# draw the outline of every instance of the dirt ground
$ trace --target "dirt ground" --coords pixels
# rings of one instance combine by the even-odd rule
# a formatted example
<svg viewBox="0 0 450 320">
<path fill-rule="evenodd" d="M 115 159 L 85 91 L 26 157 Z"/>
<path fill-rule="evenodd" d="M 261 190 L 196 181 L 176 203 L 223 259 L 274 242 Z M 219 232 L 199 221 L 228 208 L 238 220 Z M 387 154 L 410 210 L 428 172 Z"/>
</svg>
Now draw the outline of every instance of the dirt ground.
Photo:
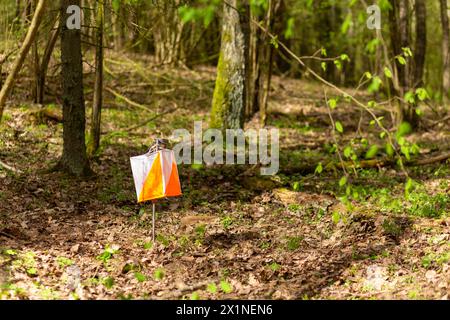
<svg viewBox="0 0 450 320">
<path fill-rule="evenodd" d="M 151 205 L 137 205 L 128 157 L 144 153 L 154 136 L 167 136 L 176 128 L 193 129 L 193 120 L 207 120 L 214 82 L 214 68 L 204 67 L 182 71 L 156 68 L 147 58 L 133 57 L 138 63 L 125 56 L 115 55 L 107 59 L 106 99 L 103 114 L 103 137 L 101 151 L 90 164 L 96 175 L 90 179 L 78 180 L 50 170 L 62 153 L 62 124 L 29 111 L 36 107 L 25 103 L 28 92 L 25 80 L 15 91 L 15 101 L 8 107 L 0 129 L 0 159 L 21 172 L 0 171 L 0 298 L 5 299 L 450 299 L 450 170 L 447 162 L 408 168 L 409 175 L 417 182 L 409 198 L 405 198 L 405 174 L 391 167 L 360 168 L 351 181 L 360 196 L 345 206 L 339 199 L 343 192 L 338 185 L 341 173 L 332 167 L 336 156 L 330 153 L 331 127 L 323 96 L 324 88 L 309 81 L 275 78 L 271 94 L 269 125 L 280 129 L 281 161 L 279 174 L 272 177 L 259 176 L 259 168 L 248 166 L 179 166 L 183 196 L 157 203 L 157 241 L 151 242 Z M 424 158 L 450 151 L 449 127 L 447 123 L 432 125 L 438 118 L 431 110 L 418 131 L 407 138 L 420 144 L 419 158 Z M 361 112 L 348 104 L 337 108 L 334 116 L 344 124 L 347 133 L 340 139 L 347 142 L 354 138 L 359 127 L 363 127 L 368 139 L 376 139 L 367 116 L 362 115 L 360 123 L 353 123 L 351 115 Z M 155 112 L 161 112 L 176 107 L 175 111 L 131 130 L 127 129 L 153 116 L 148 111 L 131 105 L 109 88 Z M 57 77 L 50 77 L 49 100 L 58 90 Z M 327 169 L 319 174 L 314 169 L 319 161 Z M 92 81 L 92 70 L 86 65 L 86 82 Z M 91 101 L 92 91 L 86 90 L 87 101 Z M 258 126 L 256 119 L 247 126 Z M 361 92 L 360 99 L 370 99 Z"/>
</svg>

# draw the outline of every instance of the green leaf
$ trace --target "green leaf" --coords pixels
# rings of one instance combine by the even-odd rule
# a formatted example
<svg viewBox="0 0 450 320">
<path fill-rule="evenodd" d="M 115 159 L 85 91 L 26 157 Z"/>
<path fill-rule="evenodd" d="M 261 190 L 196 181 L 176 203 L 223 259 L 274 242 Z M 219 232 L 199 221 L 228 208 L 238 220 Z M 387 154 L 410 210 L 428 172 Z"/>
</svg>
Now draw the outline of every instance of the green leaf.
<svg viewBox="0 0 450 320">
<path fill-rule="evenodd" d="M 403 47 L 402 50 L 403 51 L 405 56 L 408 57 L 412 57 L 413 55 L 411 49 L 408 47 Z"/>
<path fill-rule="evenodd" d="M 342 70 L 342 64 L 340 60 L 334 60 L 334 63 L 338 69 L 338 70 Z"/>
<path fill-rule="evenodd" d="M 350 61 L 350 59 L 348 55 L 346 54 L 341 54 L 340 59 L 343 61 Z"/>
<path fill-rule="evenodd" d="M 373 93 L 378 92 L 381 86 L 382 82 L 382 81 L 379 76 L 375 76 L 374 78 L 373 76 L 371 83 L 368 88 L 369 93 Z"/>
<path fill-rule="evenodd" d="M 347 177 L 348 176 L 343 176 L 339 181 L 339 186 L 342 187 L 346 185 L 348 180 Z"/>
<path fill-rule="evenodd" d="M 291 39 L 293 37 L 294 33 L 294 27 L 295 19 L 292 17 L 288 19 L 287 22 L 286 31 L 285 29 L 284 37 L 287 39 Z"/>
<path fill-rule="evenodd" d="M 225 293 L 231 293 L 233 290 L 232 286 L 227 281 L 223 280 L 220 283 L 221 290 Z"/>
<path fill-rule="evenodd" d="M 143 282 L 147 280 L 147 278 L 144 274 L 137 272 L 135 272 L 134 274 L 135 278 L 139 281 L 137 282 Z"/>
<path fill-rule="evenodd" d="M 417 96 L 420 101 L 423 101 L 430 98 L 426 89 L 422 88 L 417 88 L 415 92 Z"/>
<path fill-rule="evenodd" d="M 315 174 L 319 174 L 322 173 L 323 169 L 322 163 L 320 163 L 316 166 L 315 170 Z"/>
<path fill-rule="evenodd" d="M 342 22 L 341 30 L 341 34 L 347 34 L 348 31 L 351 25 L 352 21 L 352 16 L 350 12 L 346 17 L 343 23 Z"/>
<path fill-rule="evenodd" d="M 195 170 L 200 170 L 204 167 L 203 166 L 202 164 L 197 164 L 195 163 L 191 165 L 191 168 Z"/>
<path fill-rule="evenodd" d="M 5 254 L 8 255 L 17 255 L 17 251 L 13 249 L 7 249 L 6 251 L 5 249 Z"/>
<path fill-rule="evenodd" d="M 342 126 L 341 122 L 337 121 L 335 123 L 336 130 L 340 133 L 343 133 L 344 131 L 343 124 Z"/>
<path fill-rule="evenodd" d="M 216 9 L 214 5 L 211 5 L 207 7 L 204 13 L 203 20 L 203 24 L 206 29 L 214 19 Z"/>
<path fill-rule="evenodd" d="M 217 287 L 215 283 L 209 283 L 207 286 L 207 291 L 213 294 L 217 292 Z"/>
<path fill-rule="evenodd" d="M 327 56 L 327 50 L 325 48 L 321 48 L 321 55 L 325 57 Z"/>
<path fill-rule="evenodd" d="M 406 61 L 404 57 L 402 56 L 397 56 L 396 58 L 398 62 L 402 65 L 406 65 Z"/>
<path fill-rule="evenodd" d="M 415 102 L 415 96 L 413 92 L 412 91 L 408 91 L 405 95 L 404 98 L 406 102 L 410 104 L 414 104 Z"/>
<path fill-rule="evenodd" d="M 343 152 L 345 157 L 348 158 L 350 158 L 353 152 L 353 149 L 349 146 L 347 146 L 344 150 Z"/>
<path fill-rule="evenodd" d="M 326 62 L 322 62 L 321 65 L 321 69 L 322 67 L 323 71 L 326 71 L 327 69 L 327 63 Z"/>
<path fill-rule="evenodd" d="M 392 157 L 394 154 L 394 150 L 393 146 L 389 143 L 387 143 L 385 147 L 386 152 L 389 157 Z"/>
<path fill-rule="evenodd" d="M 377 105 L 375 101 L 370 101 L 369 100 L 368 105 L 369 108 L 373 108 Z"/>
<path fill-rule="evenodd" d="M 414 181 L 410 178 L 409 177 L 405 185 L 405 195 L 408 196 L 412 190 L 414 185 Z"/>
<path fill-rule="evenodd" d="M 193 292 L 190 298 L 190 300 L 200 300 L 200 294 L 199 296 L 198 292 Z"/>
<path fill-rule="evenodd" d="M 401 150 L 400 148 L 402 154 L 403 154 L 408 161 L 410 160 L 410 152 L 409 148 L 405 146 L 401 146 Z"/>
<path fill-rule="evenodd" d="M 337 100 L 335 99 L 330 99 L 328 102 L 331 109 L 335 109 L 337 105 Z"/>
<path fill-rule="evenodd" d="M 35 268 L 30 268 L 26 270 L 26 271 L 28 275 L 32 275 L 33 276 L 37 274 L 37 269 Z"/>
<path fill-rule="evenodd" d="M 369 72 L 365 72 L 364 75 L 367 79 L 371 79 L 372 78 L 372 74 Z"/>
<path fill-rule="evenodd" d="M 56 258 L 57 262 L 58 263 L 60 267 L 64 267 L 69 266 L 74 264 L 74 263 L 71 259 L 61 256 Z"/>
<path fill-rule="evenodd" d="M 197 12 L 195 8 L 190 7 L 186 5 L 181 7 L 178 10 L 179 14 L 181 17 L 182 22 L 185 23 L 195 20 L 197 16 Z"/>
<path fill-rule="evenodd" d="M 155 270 L 154 275 L 155 280 L 161 280 L 163 279 L 165 274 L 164 269 L 160 268 L 159 268 Z"/>
<path fill-rule="evenodd" d="M 378 151 L 378 146 L 376 145 L 372 145 L 366 153 L 365 158 L 368 159 L 372 159 L 377 155 Z"/>
<path fill-rule="evenodd" d="M 113 10 L 114 10 L 117 15 L 120 8 L 120 0 L 113 0 L 112 3 Z"/>
<path fill-rule="evenodd" d="M 106 277 L 102 279 L 102 283 L 105 287 L 109 289 L 113 287 L 114 283 L 114 279 L 111 277 Z"/>
<path fill-rule="evenodd" d="M 332 214 L 332 220 L 334 224 L 338 224 L 341 219 L 341 216 L 339 212 L 335 211 Z"/>
<path fill-rule="evenodd" d="M 279 47 L 278 37 L 276 36 L 273 38 L 271 38 L 270 43 L 271 44 L 273 45 L 275 49 L 278 49 Z"/>
<path fill-rule="evenodd" d="M 396 137 L 398 139 L 401 137 L 403 137 L 410 133 L 411 133 L 412 129 L 411 125 L 407 122 L 402 122 L 397 130 Z"/>
<path fill-rule="evenodd" d="M 390 69 L 386 67 L 384 69 L 384 73 L 387 78 L 392 78 L 392 73 Z"/>
<path fill-rule="evenodd" d="M 145 250 L 146 249 L 148 250 L 151 249 L 153 246 L 153 242 L 151 241 L 147 242 L 145 242 L 143 246 Z"/>
</svg>

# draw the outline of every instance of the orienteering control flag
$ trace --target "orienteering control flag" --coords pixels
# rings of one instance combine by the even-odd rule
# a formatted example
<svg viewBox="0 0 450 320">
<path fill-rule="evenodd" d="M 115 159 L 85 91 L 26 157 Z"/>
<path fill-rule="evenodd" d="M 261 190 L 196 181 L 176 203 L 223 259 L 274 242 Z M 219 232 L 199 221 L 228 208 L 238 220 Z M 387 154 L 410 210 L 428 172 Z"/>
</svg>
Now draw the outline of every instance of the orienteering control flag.
<svg viewBox="0 0 450 320">
<path fill-rule="evenodd" d="M 133 157 L 130 158 L 131 165 L 138 202 L 142 202 L 167 197 L 178 196 L 182 194 L 175 157 L 173 151 L 168 149 L 163 149 L 155 152 Z"/>
</svg>

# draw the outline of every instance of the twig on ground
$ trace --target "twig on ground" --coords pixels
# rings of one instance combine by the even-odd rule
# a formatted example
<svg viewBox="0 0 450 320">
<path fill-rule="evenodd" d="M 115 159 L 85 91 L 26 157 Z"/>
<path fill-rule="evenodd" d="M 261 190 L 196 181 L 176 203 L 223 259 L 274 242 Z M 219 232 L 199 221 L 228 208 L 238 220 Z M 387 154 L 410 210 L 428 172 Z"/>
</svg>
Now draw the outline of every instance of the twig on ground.
<svg viewBox="0 0 450 320">
<path fill-rule="evenodd" d="M 127 128 L 117 130 L 117 131 L 124 132 L 128 132 L 143 126 L 152 121 L 166 114 L 171 113 L 177 110 L 178 108 L 179 107 L 175 107 L 173 108 L 158 114 L 154 115 L 151 117 L 137 124 Z"/>
<path fill-rule="evenodd" d="M 16 173 L 21 173 L 21 171 L 13 167 L 8 165 L 0 160 L 0 168 L 3 168 L 9 171 Z"/>
<path fill-rule="evenodd" d="M 133 101 L 130 99 L 121 94 L 110 88 L 106 87 L 105 90 L 111 93 L 115 96 L 123 100 L 128 103 L 128 104 L 146 111 L 153 112 L 153 110 L 146 106 Z"/>
</svg>

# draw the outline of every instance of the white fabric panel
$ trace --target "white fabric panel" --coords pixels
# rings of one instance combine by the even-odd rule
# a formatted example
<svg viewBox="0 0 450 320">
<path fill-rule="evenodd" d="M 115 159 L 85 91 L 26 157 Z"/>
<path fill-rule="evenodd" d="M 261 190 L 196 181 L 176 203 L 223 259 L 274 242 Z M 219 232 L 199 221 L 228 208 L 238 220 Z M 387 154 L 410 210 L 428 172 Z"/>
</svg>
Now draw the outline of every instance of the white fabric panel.
<svg viewBox="0 0 450 320">
<path fill-rule="evenodd" d="M 146 179 L 151 168 L 154 160 L 156 156 L 156 152 L 152 154 L 146 154 L 138 156 L 132 157 L 130 159 L 133 176 L 136 192 L 137 198 L 139 201 L 139 196 L 141 192 Z"/>
</svg>

